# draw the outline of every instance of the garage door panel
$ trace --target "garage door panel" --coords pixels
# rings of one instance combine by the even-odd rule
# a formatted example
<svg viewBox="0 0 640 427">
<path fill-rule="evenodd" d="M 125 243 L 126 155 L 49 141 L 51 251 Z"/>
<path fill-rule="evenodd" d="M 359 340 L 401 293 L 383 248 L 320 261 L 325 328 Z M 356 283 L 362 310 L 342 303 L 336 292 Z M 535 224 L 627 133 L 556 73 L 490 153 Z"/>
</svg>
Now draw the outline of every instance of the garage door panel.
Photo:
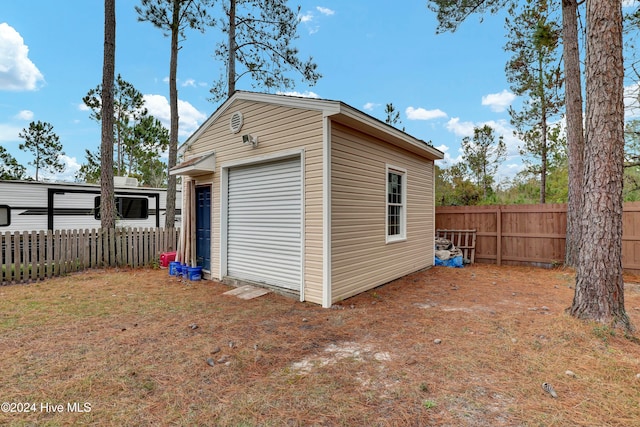
<svg viewBox="0 0 640 427">
<path fill-rule="evenodd" d="M 227 274 L 242 279 L 261 282 L 297 291 L 301 289 L 301 174 L 300 159 L 297 158 L 229 169 L 228 182 Z"/>
</svg>

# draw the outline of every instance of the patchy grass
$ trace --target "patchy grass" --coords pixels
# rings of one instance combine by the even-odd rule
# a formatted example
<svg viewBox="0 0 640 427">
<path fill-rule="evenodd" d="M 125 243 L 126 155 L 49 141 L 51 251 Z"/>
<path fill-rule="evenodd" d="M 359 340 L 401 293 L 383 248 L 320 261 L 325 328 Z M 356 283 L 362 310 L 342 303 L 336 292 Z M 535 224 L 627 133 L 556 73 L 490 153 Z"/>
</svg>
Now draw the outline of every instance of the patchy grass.
<svg viewBox="0 0 640 427">
<path fill-rule="evenodd" d="M 35 403 L 28 413 L 0 413 L 0 425 L 21 426 L 113 425 L 320 426 L 574 426 L 632 426 L 640 420 L 640 351 L 638 340 L 601 325 L 580 322 L 563 313 L 573 296 L 574 277 L 572 271 L 478 265 L 463 269 L 436 268 L 409 276 L 348 300 L 330 310 L 271 294 L 249 301 L 222 295 L 229 287 L 211 281 L 185 283 L 167 275 L 166 270 L 95 270 L 29 285 L 0 287 L 0 379 L 0 402 Z M 633 323 L 640 328 L 640 278 L 626 277 L 626 306 Z M 541 388 L 543 381 L 552 384 L 559 396 L 555 400 Z M 63 411 L 51 411 L 63 404 Z"/>
</svg>

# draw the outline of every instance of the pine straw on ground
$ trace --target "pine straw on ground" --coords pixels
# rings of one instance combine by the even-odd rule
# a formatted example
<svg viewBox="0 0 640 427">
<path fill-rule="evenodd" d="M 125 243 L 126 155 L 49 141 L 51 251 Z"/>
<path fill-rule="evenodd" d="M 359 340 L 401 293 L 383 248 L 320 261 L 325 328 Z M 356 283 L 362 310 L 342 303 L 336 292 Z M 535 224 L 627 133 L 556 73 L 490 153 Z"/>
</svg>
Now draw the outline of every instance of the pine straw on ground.
<svg viewBox="0 0 640 427">
<path fill-rule="evenodd" d="M 197 426 L 640 426 L 640 346 L 638 340 L 598 324 L 580 322 L 563 313 L 573 298 L 574 275 L 570 270 L 477 265 L 462 269 L 435 268 L 412 275 L 354 297 L 329 310 L 273 294 L 247 301 L 221 294 L 231 288 L 211 281 L 185 283 L 167 275 L 167 270 L 95 270 L 30 285 L 0 287 L 0 402 L 35 403 L 30 413 L 0 413 L 0 425 Z M 633 323 L 640 328 L 640 278 L 626 277 L 626 309 Z M 67 403 L 89 403 L 90 412 L 70 412 Z M 541 389 L 546 380 L 557 390 L 556 400 Z M 47 412 L 47 408 L 62 404 L 63 412 Z"/>
</svg>

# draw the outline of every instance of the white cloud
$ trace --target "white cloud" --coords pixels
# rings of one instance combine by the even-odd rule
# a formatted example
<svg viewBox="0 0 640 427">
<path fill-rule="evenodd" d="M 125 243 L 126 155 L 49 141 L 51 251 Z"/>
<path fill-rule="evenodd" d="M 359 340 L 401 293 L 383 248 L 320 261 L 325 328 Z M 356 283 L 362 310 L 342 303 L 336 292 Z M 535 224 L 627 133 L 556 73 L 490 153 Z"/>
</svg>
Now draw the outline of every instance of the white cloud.
<svg viewBox="0 0 640 427">
<path fill-rule="evenodd" d="M 512 126 L 505 120 L 500 120 L 498 121 L 489 121 L 481 123 L 480 126 L 487 125 L 493 128 L 496 137 L 503 136 L 507 151 L 506 153 L 507 159 L 520 156 L 519 147 L 522 143 L 514 134 L 514 130 Z"/>
<path fill-rule="evenodd" d="M 449 147 L 443 144 L 441 144 L 440 146 L 434 147 L 445 154 L 449 149 Z"/>
<path fill-rule="evenodd" d="M 79 104 L 78 105 L 78 109 L 81 111 L 89 111 L 91 110 L 84 102 Z"/>
<path fill-rule="evenodd" d="M 314 17 L 313 13 L 309 12 L 305 13 L 307 14 L 300 15 L 299 20 L 300 18 L 300 22 L 304 23 L 308 23 L 312 21 Z"/>
<path fill-rule="evenodd" d="M 187 136 L 194 132 L 207 117 L 204 113 L 200 112 L 187 101 L 178 100 L 179 122 L 179 136 Z M 169 103 L 166 97 L 162 95 L 146 94 L 143 97 L 145 102 L 145 106 L 148 110 L 150 115 L 152 115 L 161 121 L 164 126 L 168 129 L 170 128 L 170 108 Z"/>
<path fill-rule="evenodd" d="M 465 137 L 473 137 L 475 127 L 480 127 L 486 125 L 490 126 L 494 131 L 495 137 L 503 136 L 504 141 L 507 149 L 507 158 L 510 158 L 519 156 L 519 146 L 521 142 L 514 134 L 513 129 L 506 120 L 491 121 L 487 121 L 479 123 L 468 122 L 462 122 L 458 117 L 449 119 L 446 125 L 447 130 L 462 138 Z"/>
<path fill-rule="evenodd" d="M 446 118 L 447 114 L 440 109 L 428 110 L 421 108 L 408 107 L 405 111 L 406 115 L 409 120 L 430 120 L 438 118 Z"/>
<path fill-rule="evenodd" d="M 320 96 L 314 92 L 310 91 L 301 92 L 293 91 L 281 92 L 283 91 L 281 91 L 275 92 L 279 95 L 282 95 L 295 97 L 310 98 L 316 98 L 316 99 L 320 98 Z"/>
<path fill-rule="evenodd" d="M 461 137 L 472 136 L 474 128 L 474 123 L 470 122 L 461 122 L 459 117 L 456 117 L 449 120 L 446 125 L 446 129 L 453 133 L 457 136 Z"/>
<path fill-rule="evenodd" d="M 622 6 L 623 8 L 630 7 L 635 7 L 638 5 L 638 1 L 636 0 L 623 0 L 622 2 Z"/>
<path fill-rule="evenodd" d="M 368 111 L 372 111 L 377 107 L 381 105 L 381 104 L 371 102 L 367 102 L 363 107 L 364 110 Z"/>
<path fill-rule="evenodd" d="M 462 161 L 462 155 L 459 153 L 457 157 L 453 158 L 449 152 L 449 147 L 443 144 L 435 148 L 444 153 L 444 159 L 436 161 L 439 167 L 446 168 L 454 164 L 458 163 Z"/>
<path fill-rule="evenodd" d="M 61 173 L 56 173 L 52 174 L 48 172 L 44 171 L 39 171 L 42 179 L 50 181 L 56 181 L 71 182 L 75 181 L 75 175 L 79 170 L 81 165 L 80 164 L 75 157 L 71 157 L 66 155 L 62 155 L 58 157 L 65 165 L 65 170 Z M 32 177 L 35 177 L 35 171 L 30 168 L 28 172 L 32 174 Z"/>
<path fill-rule="evenodd" d="M 0 23 L 0 90 L 20 91 L 27 90 L 36 90 L 39 83 L 44 81 L 44 77 L 33 62 L 28 57 L 29 49 L 24 43 L 22 36 L 12 27 L 5 23 Z"/>
<path fill-rule="evenodd" d="M 0 142 L 15 142 L 20 140 L 18 136 L 22 129 L 18 127 L 0 123 Z"/>
<path fill-rule="evenodd" d="M 193 79 L 186 79 L 182 84 L 183 87 L 196 87 L 196 81 Z"/>
<path fill-rule="evenodd" d="M 304 24 L 310 34 L 314 34 L 318 32 L 320 28 L 316 21 L 317 21 L 315 14 L 311 10 L 298 16 L 299 21 Z M 317 6 L 316 9 L 321 15 L 327 16 L 331 16 L 335 14 L 335 11 L 331 9 L 325 7 Z"/>
<path fill-rule="evenodd" d="M 497 112 L 502 112 L 506 110 L 516 98 L 516 95 L 510 92 L 505 89 L 501 92 L 487 95 L 482 97 L 482 105 L 490 107 L 492 111 Z"/>
<path fill-rule="evenodd" d="M 335 14 L 335 11 L 325 7 L 317 6 L 316 9 L 322 14 L 327 16 L 331 16 Z"/>
<path fill-rule="evenodd" d="M 21 120 L 29 121 L 33 119 L 34 115 L 34 114 L 32 111 L 28 110 L 21 110 L 15 117 L 16 119 Z"/>
</svg>

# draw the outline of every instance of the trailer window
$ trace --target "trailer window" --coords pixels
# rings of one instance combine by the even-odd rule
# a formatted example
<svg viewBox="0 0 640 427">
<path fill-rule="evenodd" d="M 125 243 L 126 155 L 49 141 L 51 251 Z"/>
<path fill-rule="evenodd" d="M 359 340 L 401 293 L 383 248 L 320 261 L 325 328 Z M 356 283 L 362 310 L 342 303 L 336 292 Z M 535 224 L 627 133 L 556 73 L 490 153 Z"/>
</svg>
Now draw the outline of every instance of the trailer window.
<svg viewBox="0 0 640 427">
<path fill-rule="evenodd" d="M 122 197 L 118 196 L 116 199 L 116 207 L 118 219 L 148 219 L 148 198 L 130 197 Z M 94 215 L 95 219 L 100 219 L 100 195 L 94 198 Z"/>
<path fill-rule="evenodd" d="M 11 222 L 11 210 L 9 206 L 7 205 L 0 205 L 0 227 L 9 226 Z"/>
</svg>

